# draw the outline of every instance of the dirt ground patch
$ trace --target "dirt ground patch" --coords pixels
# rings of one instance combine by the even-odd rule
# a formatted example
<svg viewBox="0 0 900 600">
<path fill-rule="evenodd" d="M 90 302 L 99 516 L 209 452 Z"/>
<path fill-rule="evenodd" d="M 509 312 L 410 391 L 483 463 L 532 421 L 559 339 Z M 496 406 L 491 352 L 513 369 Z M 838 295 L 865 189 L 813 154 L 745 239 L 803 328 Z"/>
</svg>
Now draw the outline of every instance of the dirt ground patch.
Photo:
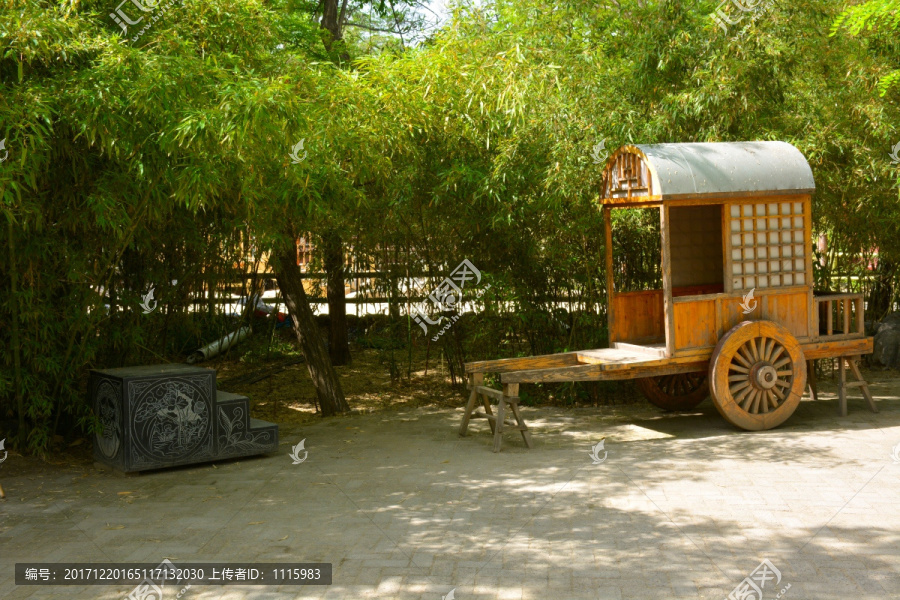
<svg viewBox="0 0 900 600">
<path fill-rule="evenodd" d="M 355 414 L 391 413 L 425 407 L 440 409 L 459 408 L 465 404 L 465 390 L 459 385 L 453 386 L 441 357 L 417 347 L 410 357 L 405 349 L 391 350 L 352 345 L 352 364 L 336 368 L 347 400 Z M 301 426 L 321 422 L 323 418 L 317 409 L 315 390 L 306 367 L 288 332 L 283 332 L 269 351 L 265 339 L 253 338 L 230 354 L 197 365 L 216 369 L 219 389 L 249 396 L 252 416 L 284 426 Z M 650 411 L 658 411 L 640 395 L 631 381 L 593 384 L 599 388 L 589 393 L 576 393 L 575 386 L 592 384 L 557 384 L 542 386 L 539 394 L 528 389 L 536 386 L 522 386 L 524 404 L 539 407 L 579 408 L 641 404 Z M 7 462 L 0 467 L 0 486 L 4 475 L 38 474 L 63 468 L 88 473 L 94 463 L 91 441 L 82 436 L 68 441 L 57 435 L 53 451 L 43 458 L 17 455 L 17 460 Z M 876 398 L 900 398 L 900 373 L 895 370 L 863 367 L 862 371 Z M 836 395 L 836 375 L 826 360 L 817 361 L 820 392 Z M 401 373 L 400 378 L 392 381 L 389 364 L 393 359 Z M 859 396 L 856 390 L 851 390 L 851 397 Z"/>
</svg>

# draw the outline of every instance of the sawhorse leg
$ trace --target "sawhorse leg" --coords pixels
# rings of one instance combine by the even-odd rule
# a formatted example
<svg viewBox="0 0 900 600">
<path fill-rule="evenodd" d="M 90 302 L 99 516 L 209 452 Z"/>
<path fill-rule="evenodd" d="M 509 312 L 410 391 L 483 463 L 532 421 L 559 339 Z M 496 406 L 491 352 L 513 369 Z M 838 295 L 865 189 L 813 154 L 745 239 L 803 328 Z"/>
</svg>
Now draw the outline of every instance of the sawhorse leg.
<svg viewBox="0 0 900 600">
<path fill-rule="evenodd" d="M 470 391 L 463 418 L 459 431 L 459 436 L 466 436 L 470 420 L 474 418 L 487 418 L 493 437 L 493 452 L 499 452 L 502 444 L 502 435 L 505 429 L 511 428 L 520 432 L 527 447 L 532 448 L 533 446 L 529 430 L 523 419 L 518 406 L 518 383 L 504 384 L 502 391 L 483 386 L 484 373 L 471 373 L 468 378 L 468 383 Z M 475 412 L 478 396 L 481 396 L 485 413 Z M 497 399 L 497 416 L 493 414 L 489 397 Z M 516 423 L 505 424 L 508 409 L 511 411 Z"/>
<path fill-rule="evenodd" d="M 460 436 L 467 436 L 467 428 L 473 412 L 478 394 L 477 391 L 477 386 L 482 385 L 484 374 L 482 373 L 473 373 L 469 375 L 469 385 L 471 390 L 459 432 Z"/>
<path fill-rule="evenodd" d="M 498 403 L 498 409 L 496 419 L 496 427 L 494 431 L 494 443 L 493 452 L 500 452 L 502 443 L 502 434 L 505 427 L 504 418 L 505 420 L 507 405 L 508 405 L 516 421 L 516 425 L 511 425 L 513 429 L 520 431 L 527 448 L 531 449 L 533 446 L 529 430 L 523 419 L 519 410 L 518 401 L 519 403 L 518 393 L 519 383 L 503 384 L 503 394 Z"/>
<path fill-rule="evenodd" d="M 807 369 L 808 375 L 807 379 L 809 386 L 811 396 L 813 400 L 818 400 L 818 394 L 816 374 L 815 364 L 815 360 L 807 360 Z"/>
<path fill-rule="evenodd" d="M 875 413 L 879 412 L 875 404 L 867 383 L 863 378 L 858 366 L 859 356 L 843 356 L 838 357 L 839 365 L 839 406 L 840 416 L 847 416 L 847 388 L 859 387 L 868 403 L 871 410 Z M 857 381 L 848 382 L 846 376 L 845 360 Z"/>
<path fill-rule="evenodd" d="M 847 407 L 846 382 L 846 376 L 844 356 L 838 357 L 839 369 L 838 383 L 839 389 L 839 412 L 840 416 L 847 416 L 848 412 Z"/>
<path fill-rule="evenodd" d="M 515 402 L 511 403 L 511 408 L 515 418 L 516 422 L 527 448 L 531 449 L 533 446 L 530 433 L 519 411 L 518 399 L 517 397 Z M 513 384 L 517 386 L 519 384 Z"/>
<path fill-rule="evenodd" d="M 503 387 L 503 397 L 498 401 L 496 421 L 494 429 L 493 446 L 493 450 L 495 453 L 500 452 L 501 448 L 506 406 L 506 399 L 509 386 L 505 384 Z M 517 388 L 519 384 L 511 384 Z M 490 418 L 488 422 L 492 421 Z"/>
</svg>

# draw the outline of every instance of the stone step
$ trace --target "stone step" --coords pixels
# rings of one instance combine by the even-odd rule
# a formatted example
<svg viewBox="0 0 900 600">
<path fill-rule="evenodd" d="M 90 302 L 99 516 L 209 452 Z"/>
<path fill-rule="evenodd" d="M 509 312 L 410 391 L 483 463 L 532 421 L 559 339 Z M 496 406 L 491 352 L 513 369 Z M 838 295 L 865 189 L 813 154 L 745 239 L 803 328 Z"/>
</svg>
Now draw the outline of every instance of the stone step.
<svg viewBox="0 0 900 600">
<path fill-rule="evenodd" d="M 245 396 L 220 390 L 216 390 L 216 399 L 218 403 L 237 401 L 243 401 L 249 405 L 249 398 Z"/>
<path fill-rule="evenodd" d="M 212 369 L 176 364 L 131 367 L 91 371 L 89 393 L 94 413 L 102 427 L 95 435 L 94 454 L 97 461 L 123 472 L 135 472 L 272 452 L 278 449 L 278 428 L 276 424 L 250 418 L 248 397 L 216 390 L 216 372 Z"/>
<path fill-rule="evenodd" d="M 276 424 L 249 417 L 249 399 L 240 395 L 217 390 L 217 415 L 219 458 L 229 458 L 273 452 L 278 448 L 278 428 Z"/>
</svg>

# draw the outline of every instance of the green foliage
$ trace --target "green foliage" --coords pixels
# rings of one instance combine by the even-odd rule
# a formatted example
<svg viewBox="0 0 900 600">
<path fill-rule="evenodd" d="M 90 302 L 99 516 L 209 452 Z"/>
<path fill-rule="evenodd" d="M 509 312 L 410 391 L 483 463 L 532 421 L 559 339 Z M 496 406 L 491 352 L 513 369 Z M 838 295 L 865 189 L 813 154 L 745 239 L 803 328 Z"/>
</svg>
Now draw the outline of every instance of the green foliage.
<svg viewBox="0 0 900 600">
<path fill-rule="evenodd" d="M 897 32 L 900 28 L 900 0 L 869 0 L 847 8 L 835 19 L 831 29 L 831 35 L 837 34 L 841 29 L 855 36 L 868 32 L 872 50 L 886 57 L 895 65 L 900 57 L 900 45 L 897 40 Z M 885 96 L 900 83 L 900 70 L 894 69 L 880 77 L 878 85 L 879 95 Z"/>
<path fill-rule="evenodd" d="M 315 17 L 317 3 L 301 0 L 189 0 L 172 6 L 133 43 L 109 16 L 115 6 L 93 0 L 57 3 L 39 0 L 1 0 L 0 5 L 0 134 L 10 155 L 0 166 L 0 345 L 15 350 L 0 357 L 0 421 L 26 417 L 18 443 L 43 452 L 55 433 L 90 423 L 83 388 L 88 368 L 177 359 L 235 326 L 208 299 L 238 273 L 248 269 L 246 243 L 252 238 L 261 253 L 301 232 L 341 231 L 363 265 L 378 263 L 385 271 L 374 293 L 391 297 L 399 314 L 407 293 L 399 282 L 424 272 L 426 294 L 465 257 L 483 273 L 476 313 L 456 323 L 437 343 L 458 376 L 462 361 L 603 346 L 606 342 L 603 222 L 596 205 L 603 167 L 592 156 L 593 147 L 638 143 L 782 139 L 798 146 L 810 160 L 816 178 L 815 233 L 827 233 L 829 245 L 817 284 L 863 289 L 878 315 L 894 305 L 900 285 L 900 218 L 896 188 L 898 172 L 887 155 L 898 138 L 898 109 L 889 87 L 897 79 L 896 1 L 874 0 L 845 10 L 828 0 L 774 6 L 761 13 L 741 36 L 725 34 L 691 2 L 498 0 L 481 6 L 459 5 L 447 25 L 416 46 L 377 29 L 415 21 L 407 4 L 396 10 L 381 3 L 349 2 L 353 19 L 341 43 L 327 49 Z M 616 274 L 627 289 L 658 288 L 658 216 L 653 211 L 615 211 Z M 421 330 L 395 313 L 390 330 L 365 339 L 384 350 L 387 368 L 402 375 L 402 346 Z M 139 302 L 153 285 L 160 308 L 145 316 Z M 304 139 L 307 159 L 292 165 L 289 149 Z"/>
</svg>

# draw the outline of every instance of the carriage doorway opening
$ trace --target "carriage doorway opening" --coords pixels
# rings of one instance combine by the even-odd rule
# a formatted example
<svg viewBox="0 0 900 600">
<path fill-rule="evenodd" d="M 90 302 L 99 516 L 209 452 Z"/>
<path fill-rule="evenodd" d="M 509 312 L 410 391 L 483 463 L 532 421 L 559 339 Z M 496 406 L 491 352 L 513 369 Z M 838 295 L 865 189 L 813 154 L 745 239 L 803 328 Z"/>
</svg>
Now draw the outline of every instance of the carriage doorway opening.
<svg viewBox="0 0 900 600">
<path fill-rule="evenodd" d="M 680 207 L 676 206 L 669 207 L 671 277 L 672 297 L 724 293 L 724 269 L 722 231 L 722 205 L 708 205 Z"/>
</svg>

